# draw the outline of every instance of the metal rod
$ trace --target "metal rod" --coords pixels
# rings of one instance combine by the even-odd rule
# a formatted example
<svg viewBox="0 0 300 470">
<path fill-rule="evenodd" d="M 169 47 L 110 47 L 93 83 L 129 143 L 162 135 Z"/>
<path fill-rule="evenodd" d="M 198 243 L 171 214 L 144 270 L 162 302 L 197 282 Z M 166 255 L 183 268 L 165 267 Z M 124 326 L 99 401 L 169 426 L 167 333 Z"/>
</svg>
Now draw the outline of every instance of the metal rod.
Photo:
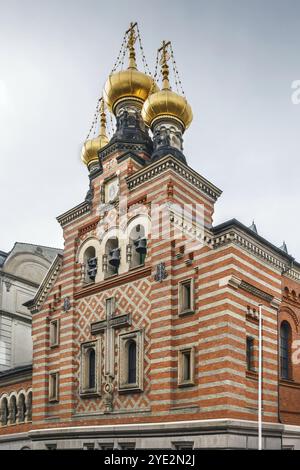
<svg viewBox="0 0 300 470">
<path fill-rule="evenodd" d="M 262 306 L 260 303 L 259 308 L 259 332 L 258 363 L 258 450 L 262 450 Z"/>
</svg>

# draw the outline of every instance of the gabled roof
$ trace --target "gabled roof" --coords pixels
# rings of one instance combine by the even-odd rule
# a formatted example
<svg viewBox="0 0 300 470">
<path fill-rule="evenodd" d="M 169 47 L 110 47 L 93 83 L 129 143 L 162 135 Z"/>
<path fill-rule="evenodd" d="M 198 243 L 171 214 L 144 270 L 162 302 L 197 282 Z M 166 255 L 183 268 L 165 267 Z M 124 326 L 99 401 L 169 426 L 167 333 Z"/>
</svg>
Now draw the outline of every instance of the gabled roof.
<svg viewBox="0 0 300 470">
<path fill-rule="evenodd" d="M 60 254 L 58 254 L 53 261 L 50 267 L 39 288 L 36 293 L 35 297 L 31 300 L 28 301 L 23 304 L 25 306 L 33 313 L 37 311 L 41 306 L 45 300 L 59 273 L 62 262 L 63 256 Z"/>
</svg>

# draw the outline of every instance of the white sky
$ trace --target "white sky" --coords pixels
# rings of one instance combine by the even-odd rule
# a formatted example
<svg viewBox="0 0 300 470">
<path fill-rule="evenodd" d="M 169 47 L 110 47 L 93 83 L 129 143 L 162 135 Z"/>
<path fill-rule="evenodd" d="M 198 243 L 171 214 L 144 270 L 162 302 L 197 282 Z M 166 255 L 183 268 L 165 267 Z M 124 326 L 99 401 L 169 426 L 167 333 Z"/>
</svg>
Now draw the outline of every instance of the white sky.
<svg viewBox="0 0 300 470">
<path fill-rule="evenodd" d="M 299 234 L 300 164 L 300 105 L 291 104 L 292 82 L 300 79 L 300 1 L 294 0 L 175 0 L 171 2 L 134 0 L 108 2 L 100 0 L 0 0 L 0 181 L 1 215 L 0 249 L 9 250 L 15 241 L 20 241 L 62 247 L 62 230 L 54 218 L 82 201 L 88 188 L 87 172 L 80 160 L 80 148 L 90 126 L 97 100 L 119 50 L 124 32 L 130 22 L 138 20 L 148 61 L 153 69 L 157 48 L 163 39 L 172 40 L 185 91 L 194 111 L 194 121 L 185 136 L 185 154 L 190 165 L 224 191 L 216 206 L 215 225 L 234 217 L 249 226 L 254 218 L 260 234 L 279 247 L 285 239 L 291 254 L 300 260 Z"/>
</svg>

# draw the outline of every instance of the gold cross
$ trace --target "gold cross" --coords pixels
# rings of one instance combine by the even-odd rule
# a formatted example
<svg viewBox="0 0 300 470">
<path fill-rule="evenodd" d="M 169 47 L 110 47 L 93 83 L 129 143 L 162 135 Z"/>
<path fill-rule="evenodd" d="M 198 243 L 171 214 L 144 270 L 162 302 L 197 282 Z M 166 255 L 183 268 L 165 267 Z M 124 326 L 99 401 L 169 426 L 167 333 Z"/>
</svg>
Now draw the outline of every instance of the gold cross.
<svg viewBox="0 0 300 470">
<path fill-rule="evenodd" d="M 137 22 L 133 23 L 132 21 L 130 24 L 130 28 L 126 31 L 126 35 L 129 34 L 128 43 L 128 48 L 132 48 L 134 45 L 136 41 L 135 28 L 137 26 Z"/>
<path fill-rule="evenodd" d="M 172 42 L 168 41 L 169 42 L 163 41 L 161 48 L 158 49 L 158 52 L 161 53 L 162 53 L 161 61 L 161 65 L 165 65 L 170 58 L 169 53 L 168 55 L 167 47 L 171 45 L 171 43 Z"/>
</svg>

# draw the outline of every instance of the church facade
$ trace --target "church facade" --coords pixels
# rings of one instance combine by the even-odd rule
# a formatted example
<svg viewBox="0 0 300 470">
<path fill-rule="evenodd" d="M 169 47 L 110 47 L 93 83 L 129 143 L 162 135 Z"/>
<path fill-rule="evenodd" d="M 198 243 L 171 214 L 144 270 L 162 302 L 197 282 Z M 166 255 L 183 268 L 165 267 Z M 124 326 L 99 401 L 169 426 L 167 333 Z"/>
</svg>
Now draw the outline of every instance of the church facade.
<svg viewBox="0 0 300 470">
<path fill-rule="evenodd" d="M 192 109 L 184 96 L 171 90 L 169 62 L 174 58 L 171 44 L 164 42 L 158 53 L 162 80 L 160 89 L 153 77 L 137 70 L 135 45 L 139 32 L 135 24 L 125 34 L 124 49 L 129 55 L 128 68 L 112 72 L 107 80 L 99 107 L 100 132 L 97 138 L 88 140 L 83 147 L 82 158 L 89 171 L 90 189 L 82 203 L 58 217 L 65 240 L 63 255 L 58 254 L 33 299 L 25 303 L 32 315 L 33 361 L 32 374 L 32 415 L 26 422 L 19 419 L 12 425 L 9 407 L 1 397 L 22 385 L 23 377 L 0 379 L 0 406 L 1 413 L 0 448 L 63 449 L 161 448 L 178 449 L 257 449 L 258 377 L 258 307 L 263 306 L 263 446 L 267 449 L 300 448 L 300 366 L 298 362 L 300 306 L 300 264 L 288 253 L 285 245 L 278 249 L 259 235 L 254 224 L 249 228 L 234 219 L 217 226 L 213 225 L 213 213 L 222 191 L 189 166 L 183 151 L 183 134 L 192 121 Z M 111 138 L 106 137 L 106 109 L 116 118 L 116 130 Z M 174 67 L 176 84 L 180 80 Z"/>
</svg>

